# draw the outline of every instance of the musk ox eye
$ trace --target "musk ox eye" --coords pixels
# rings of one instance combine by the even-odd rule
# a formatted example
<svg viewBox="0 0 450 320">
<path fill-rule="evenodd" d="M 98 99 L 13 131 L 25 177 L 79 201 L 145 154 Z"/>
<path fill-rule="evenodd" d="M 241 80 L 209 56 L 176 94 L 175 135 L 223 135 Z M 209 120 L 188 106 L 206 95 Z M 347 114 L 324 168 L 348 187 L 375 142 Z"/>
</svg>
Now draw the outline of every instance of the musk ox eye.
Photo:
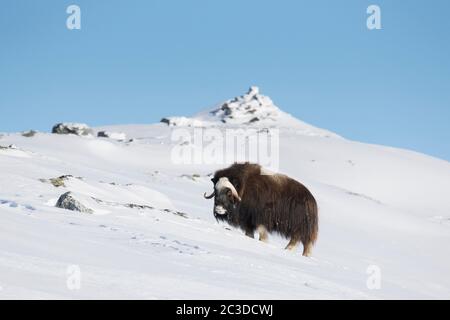
<svg viewBox="0 0 450 320">
<path fill-rule="evenodd" d="M 238 201 L 238 200 L 231 189 L 228 189 L 226 193 L 227 199 L 233 206 L 235 206 L 237 201 Z"/>
</svg>

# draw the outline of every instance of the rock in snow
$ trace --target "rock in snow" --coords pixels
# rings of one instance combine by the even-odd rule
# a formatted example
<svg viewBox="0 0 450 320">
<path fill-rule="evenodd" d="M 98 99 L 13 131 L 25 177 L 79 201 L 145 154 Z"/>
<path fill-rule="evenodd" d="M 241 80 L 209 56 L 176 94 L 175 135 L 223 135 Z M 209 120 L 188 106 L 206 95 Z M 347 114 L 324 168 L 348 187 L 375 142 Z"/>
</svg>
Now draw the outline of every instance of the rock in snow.
<svg viewBox="0 0 450 320">
<path fill-rule="evenodd" d="M 73 211 L 76 211 L 91 214 L 95 212 L 91 209 L 82 204 L 79 200 L 76 199 L 74 194 L 71 192 L 67 192 L 63 194 L 62 194 L 58 200 L 56 204 L 56 207 L 65 209 Z"/>
<path fill-rule="evenodd" d="M 5 146 L 7 147 L 3 146 L 0 145 L 0 149 L 6 149 L 4 150 L 9 149 L 15 150 L 18 148 L 13 144 L 9 144 L 11 145 Z"/>
<path fill-rule="evenodd" d="M 126 140 L 126 134 L 121 132 L 112 132 L 104 131 L 100 131 L 97 133 L 97 137 L 109 138 L 112 139 L 120 141 L 122 141 Z"/>
<path fill-rule="evenodd" d="M 73 178 L 73 176 L 71 175 L 65 175 L 55 178 L 50 178 L 49 180 L 52 185 L 56 187 L 65 187 L 64 181 L 66 181 L 71 178 Z"/>
<path fill-rule="evenodd" d="M 167 117 L 169 118 L 164 118 L 159 122 L 167 124 L 169 126 L 180 126 L 195 127 L 199 127 L 203 126 L 204 123 L 201 121 L 193 118 L 181 117 Z"/>
<path fill-rule="evenodd" d="M 80 136 L 85 136 L 92 135 L 93 131 L 88 125 L 80 123 L 60 123 L 55 125 L 52 129 L 52 133 L 57 134 L 72 134 Z"/>
<path fill-rule="evenodd" d="M 30 130 L 22 132 L 22 136 L 27 137 L 32 137 L 36 135 L 37 133 L 37 131 L 33 130 Z"/>
</svg>

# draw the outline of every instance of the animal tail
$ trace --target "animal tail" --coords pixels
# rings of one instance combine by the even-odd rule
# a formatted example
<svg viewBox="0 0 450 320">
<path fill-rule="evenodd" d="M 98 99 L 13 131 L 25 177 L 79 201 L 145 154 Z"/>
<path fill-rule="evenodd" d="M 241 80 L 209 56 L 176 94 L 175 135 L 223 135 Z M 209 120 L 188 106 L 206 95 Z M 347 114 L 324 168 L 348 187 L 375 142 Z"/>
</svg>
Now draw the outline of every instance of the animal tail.
<svg viewBox="0 0 450 320">
<path fill-rule="evenodd" d="M 314 197 L 311 194 L 311 196 L 307 198 L 305 205 L 306 209 L 307 225 L 307 231 L 305 235 L 305 240 L 304 244 L 309 244 L 313 245 L 316 241 L 318 236 L 318 227 L 319 223 L 318 212 L 318 206 L 316 201 Z"/>
</svg>

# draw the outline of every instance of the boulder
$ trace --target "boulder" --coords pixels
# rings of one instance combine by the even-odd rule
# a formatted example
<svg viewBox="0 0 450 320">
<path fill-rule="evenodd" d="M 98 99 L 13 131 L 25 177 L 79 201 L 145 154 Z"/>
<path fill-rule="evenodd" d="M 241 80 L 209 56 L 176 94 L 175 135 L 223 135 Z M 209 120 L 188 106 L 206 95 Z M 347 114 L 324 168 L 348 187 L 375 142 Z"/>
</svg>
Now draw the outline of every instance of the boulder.
<svg viewBox="0 0 450 320">
<path fill-rule="evenodd" d="M 86 136 L 91 135 L 93 134 L 93 130 L 86 125 L 87 124 L 77 123 L 60 123 L 55 125 L 52 129 L 52 133 L 57 134 L 72 134 L 80 136 Z"/>
<path fill-rule="evenodd" d="M 168 125 L 169 127 L 171 124 L 171 122 L 169 118 L 163 118 L 159 121 L 162 123 L 164 123 Z"/>
<path fill-rule="evenodd" d="M 9 149 L 15 150 L 18 148 L 13 144 L 8 145 L 7 147 L 3 146 L 0 146 L 0 149 L 6 149 L 4 150 Z"/>
<path fill-rule="evenodd" d="M 93 214 L 94 212 L 93 210 L 89 208 L 84 205 L 78 200 L 76 199 L 74 194 L 71 192 L 66 192 L 60 196 L 56 204 L 56 207 L 79 212 Z"/>
<path fill-rule="evenodd" d="M 159 122 L 164 123 L 171 127 L 177 126 L 196 127 L 201 127 L 204 125 L 203 121 L 199 120 L 199 119 L 183 117 L 168 117 L 166 118 L 162 118 Z"/>
<path fill-rule="evenodd" d="M 34 130 L 30 130 L 22 132 L 22 134 L 21 135 L 25 137 L 31 137 L 36 136 L 34 135 L 38 132 Z"/>
<path fill-rule="evenodd" d="M 104 131 L 100 131 L 97 133 L 97 137 L 109 138 L 112 139 L 120 141 L 122 141 L 126 140 L 126 134 L 121 132 L 112 132 Z"/>
</svg>

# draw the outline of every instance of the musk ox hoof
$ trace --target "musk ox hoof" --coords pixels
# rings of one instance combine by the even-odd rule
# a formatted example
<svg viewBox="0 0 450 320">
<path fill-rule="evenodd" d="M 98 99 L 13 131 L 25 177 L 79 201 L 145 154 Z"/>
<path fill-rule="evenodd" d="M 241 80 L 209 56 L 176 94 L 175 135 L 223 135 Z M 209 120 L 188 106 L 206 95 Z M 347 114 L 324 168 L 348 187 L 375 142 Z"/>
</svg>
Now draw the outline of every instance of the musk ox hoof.
<svg viewBox="0 0 450 320">
<path fill-rule="evenodd" d="M 266 228 L 264 226 L 260 225 L 257 229 L 259 236 L 259 240 L 265 243 L 269 242 L 268 241 L 268 232 Z"/>
<path fill-rule="evenodd" d="M 300 241 L 292 239 L 291 239 L 289 243 L 286 247 L 285 249 L 291 251 L 295 251 L 297 248 L 300 242 Z M 302 255 L 306 257 L 310 257 L 311 256 L 312 248 L 312 243 L 307 243 L 309 244 L 303 245 L 303 251 Z"/>
<path fill-rule="evenodd" d="M 312 244 L 309 244 L 304 246 L 303 254 L 302 255 L 306 257 L 311 257 L 312 249 Z"/>
</svg>

